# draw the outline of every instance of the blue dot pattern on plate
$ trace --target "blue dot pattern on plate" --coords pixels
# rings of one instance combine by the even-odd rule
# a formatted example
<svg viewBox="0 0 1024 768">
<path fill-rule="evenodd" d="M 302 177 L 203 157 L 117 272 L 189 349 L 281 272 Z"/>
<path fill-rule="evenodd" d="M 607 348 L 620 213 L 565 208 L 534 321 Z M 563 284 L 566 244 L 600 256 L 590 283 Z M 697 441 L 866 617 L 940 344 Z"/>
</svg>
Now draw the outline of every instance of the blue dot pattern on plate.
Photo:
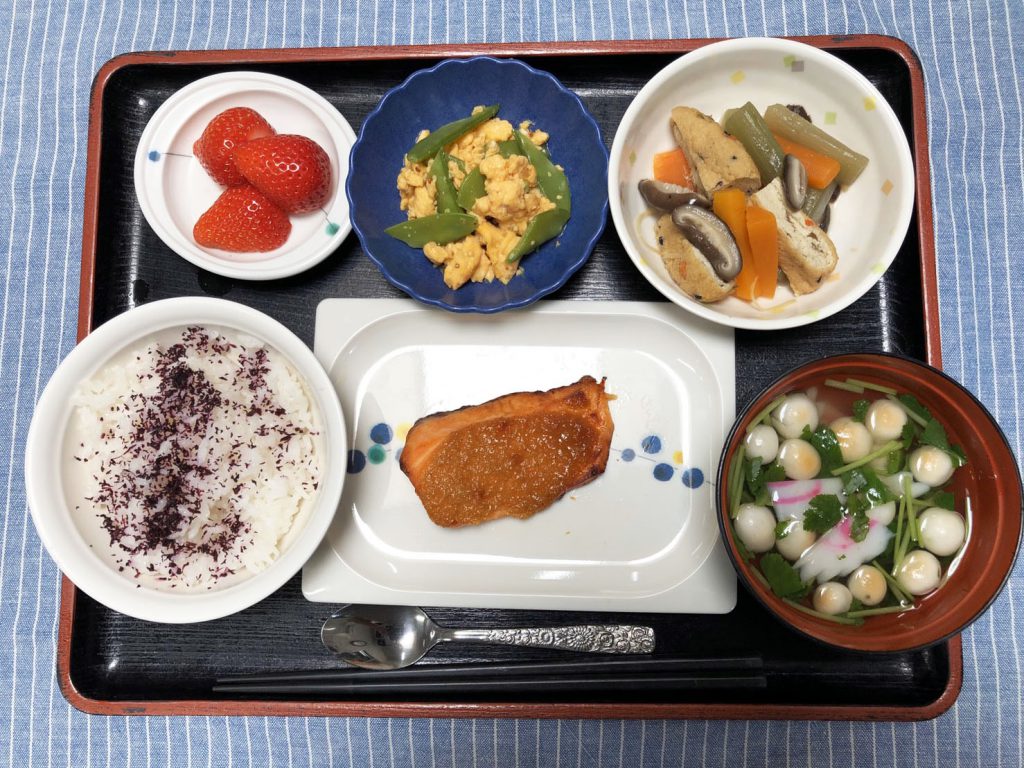
<svg viewBox="0 0 1024 768">
<path fill-rule="evenodd" d="M 656 454 L 661 451 L 662 445 L 660 438 L 655 435 L 649 435 L 641 440 L 641 447 L 645 453 L 652 454 Z"/>
<path fill-rule="evenodd" d="M 623 462 L 633 462 L 639 459 L 654 464 L 651 475 L 658 482 L 668 482 L 675 477 L 678 469 L 684 486 L 691 489 L 698 489 L 705 483 L 705 477 L 701 468 L 677 466 L 682 464 L 683 453 L 676 450 L 672 463 L 657 460 L 651 457 L 663 451 L 663 444 L 661 438 L 652 434 L 644 437 L 640 442 L 642 453 L 638 453 L 632 448 L 616 449 L 619 453 Z"/>
<path fill-rule="evenodd" d="M 361 451 L 353 449 L 348 452 L 347 471 L 350 474 L 357 474 L 363 470 L 366 465 L 366 457 Z"/>
<path fill-rule="evenodd" d="M 672 466 L 666 463 L 659 463 L 654 467 L 653 474 L 656 480 L 664 482 L 670 481 L 675 471 Z"/>
<path fill-rule="evenodd" d="M 156 150 L 150 150 L 147 156 L 149 160 L 155 162 L 159 160 L 161 156 L 160 152 Z"/>
<path fill-rule="evenodd" d="M 684 469 L 681 475 L 683 484 L 689 488 L 696 489 L 702 486 L 704 482 L 704 473 L 698 468 L 695 467 Z"/>
<path fill-rule="evenodd" d="M 388 450 L 383 447 L 394 439 L 394 430 L 388 423 L 382 422 L 371 427 L 369 434 L 372 444 L 365 452 L 355 449 L 349 451 L 347 466 L 348 473 L 356 474 L 362 471 L 368 464 L 377 465 L 384 463 L 387 458 Z M 401 452 L 401 447 L 395 451 L 395 458 L 398 459 Z"/>
<path fill-rule="evenodd" d="M 373 442 L 380 445 L 386 445 L 393 439 L 393 432 L 390 426 L 386 423 L 379 423 L 371 428 L 370 437 Z"/>
</svg>

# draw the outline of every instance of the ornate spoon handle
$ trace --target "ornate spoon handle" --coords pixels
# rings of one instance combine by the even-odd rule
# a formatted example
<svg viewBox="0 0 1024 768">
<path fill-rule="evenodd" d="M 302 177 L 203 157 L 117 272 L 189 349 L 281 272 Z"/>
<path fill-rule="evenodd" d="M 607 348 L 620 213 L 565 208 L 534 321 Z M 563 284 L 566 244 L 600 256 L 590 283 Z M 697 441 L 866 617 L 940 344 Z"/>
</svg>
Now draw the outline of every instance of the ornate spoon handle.
<svg viewBox="0 0 1024 768">
<path fill-rule="evenodd" d="M 443 630 L 439 639 L 451 641 L 479 642 L 519 646 L 552 648 L 580 652 L 622 654 L 648 654 L 653 652 L 655 644 L 654 630 L 650 627 L 627 625 L 580 625 L 546 628 L 486 629 Z"/>
</svg>

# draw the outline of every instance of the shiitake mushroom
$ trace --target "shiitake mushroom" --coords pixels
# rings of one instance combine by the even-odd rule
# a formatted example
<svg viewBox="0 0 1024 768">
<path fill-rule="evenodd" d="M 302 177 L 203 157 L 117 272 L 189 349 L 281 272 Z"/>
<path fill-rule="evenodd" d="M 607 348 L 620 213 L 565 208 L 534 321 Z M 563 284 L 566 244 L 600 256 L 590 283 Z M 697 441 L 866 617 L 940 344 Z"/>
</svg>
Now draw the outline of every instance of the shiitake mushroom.
<svg viewBox="0 0 1024 768">
<path fill-rule="evenodd" d="M 706 258 L 720 279 L 727 282 L 735 278 L 742 268 L 742 258 L 737 244 L 727 225 L 713 213 L 697 205 L 687 205 L 678 207 L 672 211 L 672 220 L 691 244 Z"/>
<path fill-rule="evenodd" d="M 806 169 L 800 159 L 791 154 L 786 154 L 783 159 L 782 180 L 787 202 L 792 210 L 800 210 L 804 204 L 806 197 L 808 185 L 808 181 Z"/>
<path fill-rule="evenodd" d="M 642 179 L 638 185 L 639 191 L 646 202 L 653 208 L 666 211 L 672 211 L 681 206 L 696 205 L 706 208 L 711 208 L 711 203 L 704 196 L 692 190 L 680 185 L 651 179 Z"/>
</svg>

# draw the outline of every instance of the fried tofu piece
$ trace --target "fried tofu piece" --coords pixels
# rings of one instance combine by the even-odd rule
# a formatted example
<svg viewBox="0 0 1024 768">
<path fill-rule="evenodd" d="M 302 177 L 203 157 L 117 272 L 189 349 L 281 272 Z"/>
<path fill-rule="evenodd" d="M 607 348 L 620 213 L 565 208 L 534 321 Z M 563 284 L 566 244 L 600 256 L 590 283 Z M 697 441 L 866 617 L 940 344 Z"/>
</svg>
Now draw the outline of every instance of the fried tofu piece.
<svg viewBox="0 0 1024 768">
<path fill-rule="evenodd" d="M 777 218 L 779 266 L 786 276 L 795 295 L 800 295 L 816 291 L 838 265 L 838 255 L 834 244 L 826 233 L 801 211 L 791 211 L 786 202 L 781 180 L 776 178 L 763 189 L 751 196 L 750 202 L 772 213 Z"/>
<path fill-rule="evenodd" d="M 729 187 L 737 187 L 750 194 L 761 186 L 760 174 L 753 160 L 740 141 L 726 133 L 716 121 L 709 116 L 691 107 L 674 107 L 671 112 L 673 133 L 678 144 L 685 154 L 693 172 L 694 180 L 709 199 L 716 191 Z"/>
<path fill-rule="evenodd" d="M 673 222 L 671 215 L 666 213 L 659 218 L 657 224 L 657 235 L 661 257 L 669 274 L 675 283 L 686 293 L 697 300 L 706 303 L 718 301 L 729 295 L 735 289 L 735 281 L 722 281 L 715 272 L 707 258 L 692 245 Z"/>
</svg>

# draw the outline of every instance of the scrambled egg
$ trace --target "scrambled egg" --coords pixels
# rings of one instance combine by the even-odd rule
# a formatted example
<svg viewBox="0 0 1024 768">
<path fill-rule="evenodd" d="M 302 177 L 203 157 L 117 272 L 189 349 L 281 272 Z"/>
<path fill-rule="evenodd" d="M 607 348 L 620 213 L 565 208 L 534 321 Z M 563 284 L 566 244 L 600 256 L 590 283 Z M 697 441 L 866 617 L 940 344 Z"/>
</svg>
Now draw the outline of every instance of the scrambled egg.
<svg viewBox="0 0 1024 768">
<path fill-rule="evenodd" d="M 484 179 L 485 195 L 476 201 L 471 211 L 478 221 L 476 230 L 460 240 L 445 244 L 429 243 L 422 249 L 429 260 L 443 269 L 444 282 L 453 290 L 467 283 L 498 280 L 506 284 L 520 271 L 518 262 L 509 263 L 506 258 L 522 236 L 530 220 L 538 214 L 556 207 L 538 188 L 535 169 L 525 156 L 513 155 L 505 159 L 499 152 L 498 143 L 514 139 L 513 125 L 505 119 L 492 118 L 447 146 L 445 151 L 450 155 L 449 172 L 456 189 L 460 188 L 467 174 L 478 167 Z M 412 220 L 437 213 L 435 180 L 429 172 L 429 161 L 412 164 L 407 158 L 397 180 L 401 208 Z M 519 127 L 536 145 L 543 146 L 550 137 L 545 132 L 531 129 L 529 121 L 524 121 Z M 430 134 L 422 131 L 416 141 Z"/>
</svg>

